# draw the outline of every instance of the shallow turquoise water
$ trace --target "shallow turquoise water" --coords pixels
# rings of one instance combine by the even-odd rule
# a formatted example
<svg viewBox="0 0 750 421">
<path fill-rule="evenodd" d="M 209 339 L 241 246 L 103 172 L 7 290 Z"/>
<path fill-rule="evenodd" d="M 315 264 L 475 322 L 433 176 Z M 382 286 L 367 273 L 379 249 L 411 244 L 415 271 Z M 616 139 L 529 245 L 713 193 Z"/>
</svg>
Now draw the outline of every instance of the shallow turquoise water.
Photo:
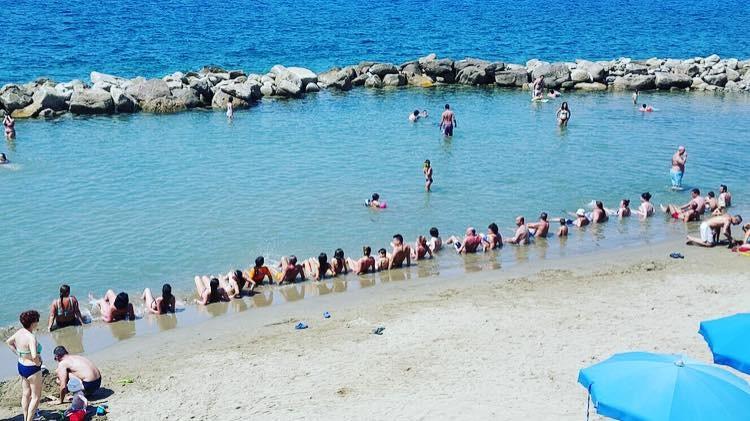
<svg viewBox="0 0 750 421">
<path fill-rule="evenodd" d="M 376 249 L 387 245 L 392 234 L 400 232 L 410 241 L 434 224 L 444 236 L 462 233 L 468 224 L 482 229 L 495 220 L 507 236 L 518 213 L 533 219 L 542 209 L 555 216 L 599 198 L 611 208 L 624 196 L 636 202 L 641 191 L 652 191 L 656 203 L 688 200 L 688 194 L 667 191 L 669 159 L 677 145 L 686 144 L 690 155 L 685 184 L 715 191 L 720 183 L 729 184 L 739 210 L 747 209 L 746 163 L 750 100 L 746 95 L 649 94 L 642 97 L 659 111 L 645 115 L 634 110 L 628 94 L 567 94 L 573 116 L 568 130 L 556 129 L 554 115 L 559 102 L 531 105 L 527 92 L 457 87 L 431 90 L 355 91 L 345 94 L 327 92 L 294 101 L 265 101 L 250 110 L 239 111 L 231 124 L 220 112 L 200 111 L 171 115 L 145 115 L 85 118 L 67 117 L 53 122 L 18 121 L 18 140 L 3 146 L 15 167 L 0 169 L 3 227 L 0 239 L 0 269 L 11 289 L 0 297 L 0 323 L 12 322 L 19 311 L 28 307 L 43 309 L 55 295 L 59 283 L 68 281 L 79 298 L 91 291 L 99 297 L 108 287 L 134 292 L 169 281 L 182 292 L 192 289 L 192 276 L 248 266 L 259 253 L 273 260 L 286 253 L 306 257 L 341 247 L 350 255 L 358 255 L 364 243 Z M 574 234 L 563 248 L 556 240 L 531 252 L 550 257 L 598 248 L 628 246 L 684 233 L 684 227 L 658 218 L 644 225 L 636 220 L 609 224 L 601 230 Z M 450 102 L 457 112 L 458 128 L 452 141 L 442 139 L 435 124 L 443 103 Z M 435 170 L 434 193 L 424 194 L 421 163 L 430 158 Z M 371 211 L 361 204 L 375 190 L 390 204 L 386 211 Z M 430 270 L 434 272 L 462 267 L 459 259 L 445 252 Z M 433 115 L 417 124 L 407 123 L 407 113 L 414 108 L 426 108 Z M 500 264 L 525 258 L 509 248 L 496 257 Z"/>
</svg>

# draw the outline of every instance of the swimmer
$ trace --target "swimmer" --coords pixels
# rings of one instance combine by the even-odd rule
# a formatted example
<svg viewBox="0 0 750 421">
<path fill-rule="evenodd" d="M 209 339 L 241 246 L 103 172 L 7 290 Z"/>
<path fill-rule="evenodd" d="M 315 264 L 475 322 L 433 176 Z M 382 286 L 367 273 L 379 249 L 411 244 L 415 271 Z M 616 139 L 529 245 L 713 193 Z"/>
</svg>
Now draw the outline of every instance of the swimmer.
<svg viewBox="0 0 750 421">
<path fill-rule="evenodd" d="M 630 204 L 630 200 L 628 199 L 622 199 L 620 203 L 620 207 L 618 209 L 615 213 L 615 215 L 619 218 L 621 218 L 630 217 L 632 212 L 629 206 Z"/>
<path fill-rule="evenodd" d="M 233 104 L 233 98 L 230 97 L 230 98 L 227 103 L 227 106 L 226 115 L 229 120 L 232 120 L 234 115 Z"/>
<path fill-rule="evenodd" d="M 454 128 L 457 128 L 457 123 L 454 112 L 450 108 L 450 104 L 445 104 L 445 110 L 441 116 L 441 121 L 439 126 L 444 136 L 448 137 L 452 137 Z"/>
<path fill-rule="evenodd" d="M 562 127 L 566 127 L 571 116 L 571 113 L 568 106 L 567 102 L 563 102 L 558 110 L 556 115 L 557 117 L 557 122 L 558 126 Z"/>
<path fill-rule="evenodd" d="M 219 279 L 214 277 L 210 279 L 206 276 L 200 277 L 196 275 L 195 280 L 196 289 L 198 293 L 199 299 L 195 300 L 197 303 L 205 305 L 220 302 L 226 302 L 230 301 L 229 295 L 224 288 L 220 287 L 220 283 Z"/>
<path fill-rule="evenodd" d="M 409 116 L 408 118 L 411 123 L 416 122 L 419 120 L 421 116 L 419 111 L 418 110 L 414 110 Z"/>
<path fill-rule="evenodd" d="M 729 214 L 722 214 L 724 215 L 714 216 L 701 223 L 700 228 L 700 238 L 687 236 L 687 245 L 693 245 L 705 247 L 713 247 L 719 244 L 721 234 L 723 234 L 729 242 L 730 247 L 734 245 L 731 230 L 731 225 L 738 225 L 742 223 L 742 217 L 738 215 L 733 216 Z"/>
<path fill-rule="evenodd" d="M 9 140 L 16 138 L 15 124 L 15 120 L 8 114 L 6 114 L 3 121 L 5 137 Z"/>
<path fill-rule="evenodd" d="M 0 153 L 0 165 L 7 164 L 11 162 L 9 161 L 4 153 Z"/>
<path fill-rule="evenodd" d="M 490 250 L 502 248 L 503 244 L 502 236 L 499 232 L 499 229 L 496 223 L 492 222 L 488 226 L 487 234 L 483 236 L 483 247 L 485 252 Z"/>
<path fill-rule="evenodd" d="M 432 252 L 434 253 L 442 249 L 442 239 L 440 238 L 438 229 L 435 227 L 431 227 L 429 231 L 431 237 L 428 244 Z"/>
<path fill-rule="evenodd" d="M 425 177 L 425 188 L 427 192 L 431 192 L 431 186 L 433 182 L 433 169 L 432 169 L 430 160 L 429 159 L 424 161 L 423 173 Z"/>
<path fill-rule="evenodd" d="M 654 208 L 650 201 L 652 196 L 649 192 L 645 192 L 641 194 L 640 199 L 641 203 L 639 207 L 635 212 L 639 217 L 643 218 L 647 218 L 653 216 L 655 212 Z"/>
<path fill-rule="evenodd" d="M 506 243 L 520 245 L 525 245 L 530 243 L 530 238 L 529 231 L 525 223 L 525 218 L 522 216 L 518 216 L 515 221 L 517 228 L 513 237 L 505 241 Z"/>
<path fill-rule="evenodd" d="M 720 191 L 718 199 L 718 203 L 719 207 L 727 208 L 731 206 L 732 196 L 728 189 L 727 185 L 721 183 L 719 191 Z"/>
<path fill-rule="evenodd" d="M 50 306 L 50 312 L 48 322 L 48 330 L 51 332 L 58 329 L 69 326 L 81 326 L 83 323 L 83 318 L 81 314 L 78 301 L 76 297 L 70 294 L 70 286 L 63 284 L 59 290 L 59 299 L 54 300 Z"/>
<path fill-rule="evenodd" d="M 561 96 L 561 93 L 558 91 L 554 89 L 550 88 L 548 91 L 547 96 L 550 98 L 554 99 Z"/>
<path fill-rule="evenodd" d="M 532 99 L 537 100 L 543 98 L 543 93 L 545 86 L 544 75 L 540 75 L 533 83 L 532 88 Z"/>
<path fill-rule="evenodd" d="M 476 253 L 478 248 L 483 242 L 483 238 L 477 234 L 475 228 L 469 226 L 466 230 L 463 240 L 456 236 L 451 236 L 446 242 L 446 244 L 453 244 L 457 252 L 460 254 Z"/>
<path fill-rule="evenodd" d="M 368 207 L 378 209 L 384 209 L 386 206 L 385 202 L 380 202 L 380 195 L 377 193 L 373 193 L 370 199 L 365 202 L 365 205 Z"/>
<path fill-rule="evenodd" d="M 652 112 L 654 111 L 653 107 L 646 104 L 642 104 L 641 108 L 638 110 L 641 112 Z"/>
<path fill-rule="evenodd" d="M 715 194 L 713 191 L 709 191 L 705 199 L 707 211 L 711 212 L 715 212 L 719 207 L 717 197 L 716 199 Z"/>
<path fill-rule="evenodd" d="M 254 290 L 257 285 L 262 285 L 263 280 L 267 278 L 269 284 L 273 284 L 273 277 L 271 272 L 268 267 L 264 265 L 264 256 L 258 256 L 255 260 L 255 265 L 248 272 L 248 277 L 253 284 L 250 290 Z"/>
<path fill-rule="evenodd" d="M 637 89 L 633 92 L 632 97 L 633 105 L 637 105 L 638 101 L 639 92 Z"/>
<path fill-rule="evenodd" d="M 390 264 L 389 269 L 397 268 L 401 268 L 403 266 L 403 262 L 406 261 L 406 266 L 411 266 L 411 256 L 412 252 L 411 248 L 408 244 L 404 244 L 403 237 L 401 234 L 394 234 L 392 244 L 392 252 L 390 258 Z"/>
<path fill-rule="evenodd" d="M 343 249 L 339 248 L 334 251 L 332 266 L 333 271 L 335 276 L 341 274 L 347 274 L 350 270 L 347 264 Z"/>
<path fill-rule="evenodd" d="M 705 211 L 706 203 L 704 198 L 700 196 L 700 189 L 694 188 L 691 192 L 692 199 L 686 204 L 679 207 L 673 204 L 666 206 L 661 205 L 662 211 L 676 219 L 682 220 L 685 222 L 700 220 L 701 216 Z"/>
<path fill-rule="evenodd" d="M 568 231 L 567 222 L 564 217 L 559 219 L 560 226 L 557 232 L 557 236 L 560 237 L 567 237 L 568 235 Z"/>
<path fill-rule="evenodd" d="M 304 262 L 304 267 L 308 275 L 315 281 L 319 281 L 329 276 L 336 276 L 332 265 L 328 261 L 327 253 L 321 252 L 317 259 L 311 258 Z"/>
<path fill-rule="evenodd" d="M 100 308 L 102 319 L 105 322 L 109 323 L 124 320 L 135 320 L 135 314 L 133 305 L 129 301 L 128 293 L 122 292 L 116 295 L 112 290 L 108 290 L 103 298 L 96 303 Z"/>
<path fill-rule="evenodd" d="M 547 237 L 549 230 L 550 225 L 547 220 L 549 215 L 545 212 L 541 212 L 538 222 L 526 224 L 529 232 L 532 236 L 542 238 Z"/>
<path fill-rule="evenodd" d="M 419 235 L 415 243 L 415 247 L 412 251 L 412 258 L 415 260 L 422 260 L 427 258 L 431 259 L 433 256 L 432 252 L 428 245 L 426 237 Z"/>
<path fill-rule="evenodd" d="M 371 255 L 371 248 L 368 246 L 363 246 L 363 256 L 356 261 L 350 258 L 347 258 L 348 264 L 357 275 L 363 275 L 369 272 L 375 272 L 376 268 L 376 263 L 375 259 Z"/>
<path fill-rule="evenodd" d="M 577 218 L 571 223 L 576 226 L 580 228 L 586 226 L 590 224 L 590 221 L 586 214 L 585 210 L 581 208 L 580 208 L 575 212 L 574 216 Z"/>
<path fill-rule="evenodd" d="M 282 257 L 279 264 L 281 271 L 278 276 L 279 280 L 278 284 L 280 285 L 284 283 L 294 283 L 299 275 L 302 281 L 306 280 L 303 266 L 297 263 L 297 257 L 293 254 L 288 257 Z"/>
<path fill-rule="evenodd" d="M 390 255 L 389 257 L 385 248 L 378 249 L 377 269 L 378 271 L 389 270 L 390 268 L 390 260 L 391 262 Z"/>
<path fill-rule="evenodd" d="M 677 151 L 673 155 L 671 160 L 671 164 L 670 175 L 672 188 L 681 188 L 682 184 L 682 180 L 684 175 L 686 162 L 688 157 L 685 146 L 679 146 Z"/>
<path fill-rule="evenodd" d="M 595 206 L 591 213 L 591 222 L 595 224 L 607 222 L 610 219 L 601 201 L 596 201 Z"/>
<path fill-rule="evenodd" d="M 175 297 L 172 293 L 171 285 L 167 283 L 162 286 L 162 297 L 154 298 L 150 289 L 151 288 L 145 288 L 141 298 L 145 303 L 145 308 L 147 312 L 154 314 L 160 314 L 175 313 L 175 309 L 176 301 Z"/>
<path fill-rule="evenodd" d="M 428 110 L 422 110 L 419 115 L 421 119 L 422 118 L 427 118 L 429 115 L 427 111 Z"/>
</svg>

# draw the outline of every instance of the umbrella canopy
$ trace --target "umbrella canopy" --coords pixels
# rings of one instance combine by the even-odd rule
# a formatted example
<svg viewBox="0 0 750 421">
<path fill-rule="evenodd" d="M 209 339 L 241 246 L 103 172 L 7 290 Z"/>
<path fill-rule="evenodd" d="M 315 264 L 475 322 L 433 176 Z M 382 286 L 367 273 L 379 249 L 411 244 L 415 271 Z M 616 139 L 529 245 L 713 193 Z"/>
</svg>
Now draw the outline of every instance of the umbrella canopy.
<svg viewBox="0 0 750 421">
<path fill-rule="evenodd" d="M 750 388 L 744 380 L 716 366 L 699 362 L 682 356 L 639 352 L 629 352 L 615 355 L 604 361 L 579 371 L 578 382 L 588 389 L 598 414 L 621 420 L 642 420 L 677 421 L 720 420 L 729 421 L 750 419 Z"/>
<path fill-rule="evenodd" d="M 713 320 L 701 322 L 699 332 L 703 336 L 712 352 L 714 357 L 714 362 L 718 364 L 728 365 L 742 372 L 750 374 L 750 313 L 741 313 L 735 315 Z"/>
</svg>

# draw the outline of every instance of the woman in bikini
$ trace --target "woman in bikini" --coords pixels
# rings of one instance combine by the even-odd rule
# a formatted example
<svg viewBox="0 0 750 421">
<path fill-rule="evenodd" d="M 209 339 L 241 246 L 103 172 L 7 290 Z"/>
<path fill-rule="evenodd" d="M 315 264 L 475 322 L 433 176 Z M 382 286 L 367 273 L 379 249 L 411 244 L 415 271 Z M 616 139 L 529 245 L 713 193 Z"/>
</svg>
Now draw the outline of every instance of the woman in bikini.
<svg viewBox="0 0 750 421">
<path fill-rule="evenodd" d="M 431 192 L 431 186 L 433 182 L 433 169 L 432 169 L 430 160 L 425 160 L 424 164 L 423 173 L 425 177 L 425 188 L 427 192 Z"/>
<path fill-rule="evenodd" d="M 10 140 L 15 138 L 16 137 L 15 126 L 15 120 L 9 115 L 5 115 L 3 123 L 4 127 L 4 130 L 6 139 Z"/>
<path fill-rule="evenodd" d="M 113 290 L 108 290 L 103 298 L 97 302 L 100 308 L 103 321 L 109 323 L 124 320 L 135 320 L 135 314 L 133 305 L 129 301 L 128 293 L 122 292 L 116 295 Z"/>
<path fill-rule="evenodd" d="M 145 303 L 145 307 L 146 311 L 152 314 L 158 314 L 160 315 L 170 313 L 175 313 L 175 308 L 176 300 L 172 292 L 171 284 L 164 284 L 162 288 L 162 297 L 154 298 L 151 292 L 150 288 L 146 288 L 142 294 L 142 298 Z"/>
<path fill-rule="evenodd" d="M 350 258 L 347 258 L 347 262 L 349 267 L 358 275 L 362 275 L 371 272 L 375 272 L 375 259 L 371 255 L 371 248 L 368 246 L 363 246 L 363 257 L 356 261 Z"/>
<path fill-rule="evenodd" d="M 70 287 L 64 283 L 59 290 L 60 294 L 59 299 L 54 300 L 51 304 L 48 325 L 48 330 L 51 332 L 57 329 L 70 326 L 79 326 L 83 324 L 83 319 L 79 307 L 78 301 L 75 296 L 70 296 Z"/>
<path fill-rule="evenodd" d="M 333 267 L 328 261 L 327 254 L 321 252 L 317 259 L 311 258 L 304 262 L 304 267 L 309 277 L 310 277 L 317 281 L 324 279 L 328 276 L 334 276 L 335 274 Z"/>
<path fill-rule="evenodd" d="M 220 284 L 219 280 L 215 277 L 210 279 L 206 276 L 202 277 L 196 276 L 195 279 L 196 288 L 199 296 L 199 300 L 195 300 L 200 304 L 206 305 L 219 302 L 228 302 L 230 299 L 225 289 L 219 286 Z"/>
<path fill-rule="evenodd" d="M 335 250 L 332 264 L 332 268 L 335 276 L 342 274 L 348 274 L 349 270 L 350 270 L 347 264 L 347 261 L 345 257 L 343 249 L 339 248 Z"/>
<path fill-rule="evenodd" d="M 34 310 L 22 312 L 19 318 L 23 327 L 6 340 L 7 345 L 18 357 L 17 368 L 22 382 L 22 397 L 21 401 L 24 421 L 30 421 L 35 419 L 42 391 L 42 362 L 41 357 L 42 345 L 38 343 L 34 332 L 38 327 L 40 316 L 38 312 Z"/>
<path fill-rule="evenodd" d="M 556 114 L 558 126 L 562 127 L 566 127 L 571 116 L 571 113 L 568 106 L 567 102 L 562 102 L 562 103 Z"/>
</svg>

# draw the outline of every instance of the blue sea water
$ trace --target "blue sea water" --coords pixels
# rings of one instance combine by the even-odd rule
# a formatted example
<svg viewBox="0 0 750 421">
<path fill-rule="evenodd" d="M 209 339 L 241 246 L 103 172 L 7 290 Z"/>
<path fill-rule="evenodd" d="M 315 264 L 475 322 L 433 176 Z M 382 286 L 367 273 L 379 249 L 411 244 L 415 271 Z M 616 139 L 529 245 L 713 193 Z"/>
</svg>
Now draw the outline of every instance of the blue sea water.
<svg viewBox="0 0 750 421">
<path fill-rule="evenodd" d="M 574 116 L 567 131 L 556 129 L 554 114 L 559 102 L 531 105 L 527 93 L 497 89 L 451 87 L 429 90 L 325 92 L 295 101 L 265 101 L 228 122 L 222 113 L 201 111 L 171 115 L 132 115 L 17 122 L 18 140 L 0 147 L 15 164 L 0 170 L 0 193 L 3 222 L 0 238 L 0 271 L 11 286 L 0 298 L 0 323 L 11 323 L 22 308 L 45 308 L 61 282 L 69 282 L 78 296 L 100 295 L 108 288 L 134 293 L 169 281 L 181 292 L 192 289 L 192 276 L 246 266 L 259 254 L 272 260 L 290 252 L 304 258 L 340 247 L 356 257 L 363 244 L 383 248 L 397 231 L 410 241 L 437 225 L 444 235 L 461 234 L 468 224 L 483 230 L 493 220 L 509 235 L 517 214 L 533 219 L 542 209 L 557 217 L 599 198 L 612 208 L 625 196 L 636 204 L 639 192 L 651 190 L 657 202 L 686 202 L 687 194 L 667 191 L 669 158 L 678 144 L 687 144 L 690 156 L 685 183 L 707 190 L 729 183 L 741 211 L 750 189 L 742 175 L 749 147 L 740 141 L 750 129 L 750 100 L 745 95 L 645 94 L 643 98 L 659 110 L 645 116 L 634 109 L 627 94 L 566 94 Z M 470 56 L 518 62 L 537 57 L 554 59 L 708 55 L 750 57 L 750 44 L 743 42 L 750 20 L 743 1 L 581 2 L 333 2 L 309 1 L 284 2 L 106 1 L 94 2 L 20 1 L 4 4 L 4 60 L 0 61 L 0 82 L 23 81 L 44 75 L 60 80 L 86 78 L 91 69 L 127 76 L 155 76 L 210 64 L 261 72 L 278 63 L 321 69 L 366 59 L 402 61 L 432 52 L 456 58 Z M 565 246 L 553 241 L 533 250 L 543 256 L 638 244 L 684 233 L 684 227 L 658 218 L 644 224 L 632 220 L 573 235 Z M 455 105 L 459 125 L 453 140 L 443 140 L 435 124 L 445 102 Z M 421 163 L 430 158 L 435 168 L 434 193 L 424 194 Z M 390 204 L 386 211 L 366 210 L 361 204 L 375 190 Z M 408 111 L 425 107 L 433 116 L 415 125 L 405 121 Z M 462 266 L 458 257 L 443 255 L 433 272 Z M 507 263 L 520 259 L 516 251 L 508 249 L 492 259 Z"/>
</svg>

